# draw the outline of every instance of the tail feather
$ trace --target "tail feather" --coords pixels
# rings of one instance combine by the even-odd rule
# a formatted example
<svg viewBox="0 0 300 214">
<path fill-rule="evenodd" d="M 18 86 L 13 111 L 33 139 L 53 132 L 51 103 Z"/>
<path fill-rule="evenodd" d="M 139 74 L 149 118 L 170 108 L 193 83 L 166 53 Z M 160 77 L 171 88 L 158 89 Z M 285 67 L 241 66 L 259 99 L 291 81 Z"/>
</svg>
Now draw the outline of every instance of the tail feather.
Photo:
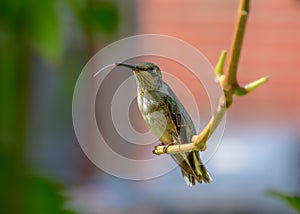
<svg viewBox="0 0 300 214">
<path fill-rule="evenodd" d="M 181 171 L 184 179 L 188 186 L 193 186 L 196 184 L 196 180 L 199 183 L 205 182 L 203 183 L 209 183 L 213 180 L 212 179 L 207 170 L 201 161 L 198 152 L 192 152 L 187 155 L 183 154 L 177 154 L 171 155 L 176 162 L 178 163 L 181 168 Z"/>
<path fill-rule="evenodd" d="M 194 186 L 196 183 L 196 181 L 201 184 L 202 182 L 206 183 L 210 183 L 212 180 L 212 179 L 210 175 L 204 165 L 202 165 L 200 166 L 201 172 L 202 173 L 197 175 L 193 174 L 190 174 L 183 169 L 181 169 L 182 174 L 185 181 L 188 186 Z"/>
<path fill-rule="evenodd" d="M 200 165 L 201 170 L 202 174 L 203 181 L 206 183 L 208 183 L 212 182 L 212 179 L 209 173 L 205 167 L 204 165 Z"/>
<path fill-rule="evenodd" d="M 183 177 L 187 185 L 191 187 L 195 185 L 196 184 L 195 181 L 195 177 L 190 174 L 189 174 L 183 170 L 181 170 Z"/>
</svg>

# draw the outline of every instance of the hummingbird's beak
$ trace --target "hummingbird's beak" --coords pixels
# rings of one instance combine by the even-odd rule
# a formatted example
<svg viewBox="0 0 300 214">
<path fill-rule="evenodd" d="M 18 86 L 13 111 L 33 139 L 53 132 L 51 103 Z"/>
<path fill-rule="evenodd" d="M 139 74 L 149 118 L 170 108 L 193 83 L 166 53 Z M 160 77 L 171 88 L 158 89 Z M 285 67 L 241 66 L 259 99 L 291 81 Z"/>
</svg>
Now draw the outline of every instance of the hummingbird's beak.
<svg viewBox="0 0 300 214">
<path fill-rule="evenodd" d="M 129 64 L 121 63 L 116 63 L 116 66 L 121 66 L 125 67 L 130 68 L 135 71 L 137 70 L 137 67 Z"/>
</svg>

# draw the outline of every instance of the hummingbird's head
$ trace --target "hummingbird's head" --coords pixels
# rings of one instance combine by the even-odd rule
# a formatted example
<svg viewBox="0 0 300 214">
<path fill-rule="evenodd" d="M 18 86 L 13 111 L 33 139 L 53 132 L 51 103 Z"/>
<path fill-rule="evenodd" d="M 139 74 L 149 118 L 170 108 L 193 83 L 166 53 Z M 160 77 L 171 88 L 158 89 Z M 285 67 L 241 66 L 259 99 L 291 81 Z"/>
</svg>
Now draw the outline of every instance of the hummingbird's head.
<svg viewBox="0 0 300 214">
<path fill-rule="evenodd" d="M 139 87 L 145 90 L 157 90 L 161 87 L 162 83 L 162 75 L 160 70 L 158 66 L 153 63 L 147 62 L 141 62 L 134 66 L 132 65 L 120 63 L 115 64 L 118 66 L 122 66 L 130 68 L 134 71 L 134 74 L 136 78 L 138 87 Z"/>
</svg>

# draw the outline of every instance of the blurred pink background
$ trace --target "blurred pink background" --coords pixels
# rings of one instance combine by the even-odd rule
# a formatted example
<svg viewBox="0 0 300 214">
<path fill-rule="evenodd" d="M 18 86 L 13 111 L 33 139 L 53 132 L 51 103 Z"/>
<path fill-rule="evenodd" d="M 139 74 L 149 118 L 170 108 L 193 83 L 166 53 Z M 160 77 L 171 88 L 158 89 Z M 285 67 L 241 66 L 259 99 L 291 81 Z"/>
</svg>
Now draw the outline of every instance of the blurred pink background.
<svg viewBox="0 0 300 214">
<path fill-rule="evenodd" d="M 297 91 L 300 91 L 300 72 L 298 72 L 300 52 L 300 2 L 291 0 L 287 1 L 276 0 L 272 1 L 266 0 L 252 1 L 240 62 L 238 77 L 240 84 L 246 84 L 263 76 L 269 75 L 270 81 L 256 91 L 244 97 L 237 97 L 234 104 L 230 110 L 230 115 L 228 119 L 237 119 L 241 117 L 247 120 L 263 122 L 268 121 L 275 124 L 281 120 L 299 124 L 300 108 L 300 100 Z M 222 49 L 229 50 L 234 29 L 239 1 L 235 0 L 222 1 L 214 0 L 165 1 L 154 0 L 152 1 L 137 1 L 137 33 L 150 33 L 165 34 L 179 38 L 189 43 L 197 48 L 209 59 L 214 67 L 216 63 Z"/>
<path fill-rule="evenodd" d="M 238 77 L 240 84 L 246 84 L 266 75 L 270 77 L 270 81 L 244 97 L 234 97 L 234 102 L 227 115 L 226 127 L 221 144 L 215 155 L 208 161 L 207 165 L 214 179 L 213 184 L 186 188 L 177 169 L 170 173 L 157 179 L 134 183 L 127 181 L 122 181 L 108 176 L 105 185 L 111 198 L 102 195 L 104 202 L 97 206 L 98 199 L 89 202 L 82 197 L 77 198 L 83 204 L 107 209 L 107 212 L 126 213 L 123 208 L 128 206 L 138 213 L 281 213 L 293 213 L 288 207 L 265 194 L 268 189 L 277 189 L 291 193 L 299 193 L 300 180 L 298 167 L 300 150 L 299 146 L 300 100 L 297 93 L 300 89 L 300 74 L 298 70 L 300 47 L 300 1 L 261 0 L 252 2 L 240 63 Z M 237 14 L 238 0 L 219 1 L 215 0 L 162 1 L 154 0 L 152 1 L 137 1 L 133 11 L 129 12 L 134 14 L 135 31 L 131 34 L 164 34 L 182 39 L 198 49 L 206 56 L 214 67 L 222 50 L 229 50 Z M 209 105 L 203 91 L 199 92 L 199 85 L 177 65 L 168 64 L 165 59 L 156 59 L 156 63 L 166 72 L 174 74 L 185 83 L 195 96 L 200 107 L 201 128 L 209 118 Z M 135 108 L 131 114 L 131 121 L 137 121 L 142 126 L 143 122 Z M 101 192 L 87 188 L 83 190 L 86 194 L 93 192 L 94 198 L 101 197 Z M 100 180 L 94 179 L 94 185 L 99 185 Z M 116 210 L 111 208 L 118 205 L 122 208 Z M 137 202 L 140 206 L 133 205 Z M 190 103 L 184 103 L 187 107 Z M 116 136 L 112 134 L 111 138 Z"/>
<path fill-rule="evenodd" d="M 0 187 L 2 191 L 0 213 L 25 213 L 32 214 L 47 213 L 71 214 L 61 208 L 67 208 L 79 214 L 100 214 L 153 213 L 164 214 L 229 213 L 273 214 L 294 213 L 290 207 L 266 193 L 269 189 L 300 195 L 300 98 L 300 69 L 300 0 L 252 0 L 237 79 L 243 85 L 266 75 L 270 77 L 268 82 L 244 97 L 236 97 L 227 115 L 225 130 L 219 148 L 206 165 L 213 179 L 213 183 L 189 188 L 185 183 L 178 168 L 158 178 L 142 181 L 133 181 L 114 177 L 99 169 L 87 158 L 78 143 L 72 122 L 72 100 L 74 87 L 82 69 L 95 53 L 115 41 L 138 34 L 160 34 L 172 36 L 187 42 L 201 51 L 214 67 L 223 49 L 230 50 L 239 0 L 149 0 L 137 1 L 109 0 L 75 0 L 63 1 L 55 0 L 33 1 L 1 0 L 0 5 L 0 78 L 1 82 L 0 135 Z M 98 125 L 110 147 L 128 157 L 139 160 L 153 157 L 151 145 L 147 147 L 133 145 L 117 133 L 111 118 L 111 100 L 118 87 L 133 74 L 114 68 L 99 89 L 95 106 Z M 173 74 L 185 83 L 197 101 L 200 117 L 200 125 L 195 128 L 199 131 L 210 118 L 210 108 L 207 96 L 201 85 L 179 64 L 165 58 L 140 57 L 128 60 L 133 63 L 149 59 L 160 66 L 164 72 Z M 146 132 L 147 128 L 133 100 L 129 112 L 124 111 L 137 131 Z M 188 110 L 192 105 L 176 85 L 170 83 Z M 207 145 L 210 149 L 216 140 L 213 136 Z M 58 182 L 62 188 L 53 188 Z M 130 52 L 132 47 L 121 51 Z M 193 118 L 196 125 L 199 118 Z"/>
</svg>

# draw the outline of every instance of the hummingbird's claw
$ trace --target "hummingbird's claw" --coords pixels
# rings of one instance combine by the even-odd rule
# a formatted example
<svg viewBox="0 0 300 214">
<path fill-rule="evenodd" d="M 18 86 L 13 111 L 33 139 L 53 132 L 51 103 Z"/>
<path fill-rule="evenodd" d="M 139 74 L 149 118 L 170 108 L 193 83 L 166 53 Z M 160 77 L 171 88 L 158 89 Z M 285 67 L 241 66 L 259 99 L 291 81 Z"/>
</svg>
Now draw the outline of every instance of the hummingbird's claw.
<svg viewBox="0 0 300 214">
<path fill-rule="evenodd" d="M 163 149 L 163 152 L 166 153 L 169 146 L 174 145 L 174 143 L 170 143 L 166 145 L 165 145 Z"/>
<path fill-rule="evenodd" d="M 157 152 L 157 147 L 156 145 L 152 151 L 153 154 L 158 155 Z"/>
<path fill-rule="evenodd" d="M 152 151 L 153 154 L 158 155 L 157 152 L 158 152 L 157 149 L 158 146 L 163 146 L 165 145 L 161 142 L 160 144 L 156 145 Z M 164 150 L 163 149 L 163 151 L 164 151 Z"/>
<path fill-rule="evenodd" d="M 156 145 L 152 151 L 152 153 L 156 155 Z"/>
<path fill-rule="evenodd" d="M 167 150 L 169 146 L 174 145 L 174 143 L 170 143 L 166 145 L 165 145 L 162 143 L 158 144 L 160 145 L 155 146 L 153 150 L 152 149 L 152 153 L 158 155 L 157 152 L 158 154 L 157 147 L 159 146 L 163 146 L 163 153 L 167 153 Z"/>
</svg>

